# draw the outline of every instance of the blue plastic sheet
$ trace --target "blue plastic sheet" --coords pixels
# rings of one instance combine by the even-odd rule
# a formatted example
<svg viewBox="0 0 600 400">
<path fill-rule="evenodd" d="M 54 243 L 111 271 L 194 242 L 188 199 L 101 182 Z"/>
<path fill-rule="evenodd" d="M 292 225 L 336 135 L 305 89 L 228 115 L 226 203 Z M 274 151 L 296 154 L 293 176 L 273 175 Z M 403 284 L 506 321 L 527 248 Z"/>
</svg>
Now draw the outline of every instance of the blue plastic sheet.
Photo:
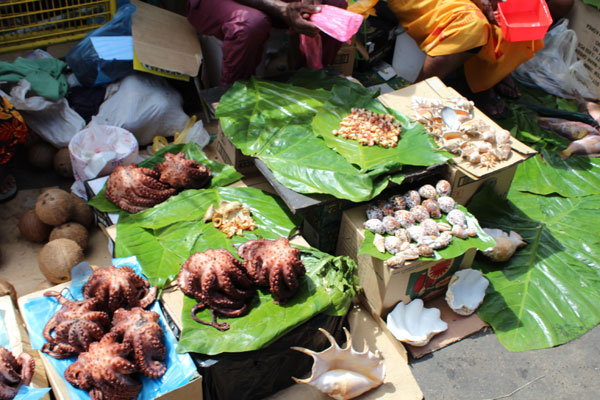
<svg viewBox="0 0 600 400">
<path fill-rule="evenodd" d="M 160 379 L 150 379 L 140 374 L 143 387 L 137 400 L 149 400 L 169 392 L 188 383 L 197 370 L 189 354 L 176 354 L 177 341 L 167 324 L 157 301 L 149 308 L 160 315 L 159 323 L 165 334 L 165 344 L 167 351 L 167 371 Z M 31 344 L 33 349 L 41 349 L 46 341 L 42 334 L 43 328 L 60 306 L 56 300 L 50 297 L 41 296 L 28 300 L 23 306 L 24 318 L 28 325 Z M 66 297 L 73 300 L 83 300 L 82 287 L 92 273 L 89 263 L 81 263 L 72 270 L 72 280 L 67 290 L 63 290 L 62 294 Z M 76 361 L 77 357 L 73 357 L 61 360 L 42 354 L 62 377 L 68 365 Z M 140 264 L 135 257 L 113 259 L 111 264 L 117 267 L 128 266 L 134 269 L 137 274 L 142 275 Z M 88 392 L 75 388 L 65 381 L 71 399 L 90 399 Z"/>
</svg>

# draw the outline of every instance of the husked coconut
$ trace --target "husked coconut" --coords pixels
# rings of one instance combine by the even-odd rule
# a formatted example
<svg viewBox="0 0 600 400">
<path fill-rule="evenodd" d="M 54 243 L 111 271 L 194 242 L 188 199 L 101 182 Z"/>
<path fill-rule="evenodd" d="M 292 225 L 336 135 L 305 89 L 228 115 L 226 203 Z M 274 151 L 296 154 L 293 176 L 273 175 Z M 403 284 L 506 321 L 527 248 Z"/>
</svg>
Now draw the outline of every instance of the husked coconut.
<svg viewBox="0 0 600 400">
<path fill-rule="evenodd" d="M 88 233 L 85 227 L 79 223 L 73 222 L 69 222 L 55 227 L 51 232 L 49 238 L 50 241 L 62 238 L 70 239 L 76 242 L 80 246 L 82 250 L 86 249 L 88 245 Z"/>
<path fill-rule="evenodd" d="M 0 297 L 7 295 L 9 295 L 14 305 L 17 306 L 17 295 L 15 287 L 8 281 L 3 279 L 0 279 Z"/>
<path fill-rule="evenodd" d="M 36 203 L 35 211 L 40 220 L 46 224 L 56 226 L 67 222 L 71 216 L 73 205 L 73 200 L 71 195 L 65 191 L 60 189 L 48 189 L 39 196 Z"/>
<path fill-rule="evenodd" d="M 41 221 L 37 215 L 34 210 L 27 210 L 20 219 L 18 225 L 19 230 L 22 236 L 29 241 L 34 242 L 43 242 L 47 240 L 51 230 L 52 230 L 52 226 L 45 223 Z"/>
<path fill-rule="evenodd" d="M 55 153 L 53 161 L 54 169 L 60 176 L 67 178 L 73 178 L 73 172 L 69 150 L 66 147 L 59 150 Z"/>
<path fill-rule="evenodd" d="M 73 201 L 73 207 L 72 211 L 71 220 L 80 224 L 89 229 L 91 228 L 95 220 L 94 211 L 93 213 L 92 207 L 88 205 L 86 201 L 74 194 L 71 194 Z"/>
<path fill-rule="evenodd" d="M 51 282 L 57 284 L 71 280 L 71 272 L 72 268 L 84 260 L 84 256 L 83 251 L 79 245 L 71 239 L 60 238 L 49 242 L 43 247 L 38 255 L 38 265 L 43 275 Z"/>
</svg>

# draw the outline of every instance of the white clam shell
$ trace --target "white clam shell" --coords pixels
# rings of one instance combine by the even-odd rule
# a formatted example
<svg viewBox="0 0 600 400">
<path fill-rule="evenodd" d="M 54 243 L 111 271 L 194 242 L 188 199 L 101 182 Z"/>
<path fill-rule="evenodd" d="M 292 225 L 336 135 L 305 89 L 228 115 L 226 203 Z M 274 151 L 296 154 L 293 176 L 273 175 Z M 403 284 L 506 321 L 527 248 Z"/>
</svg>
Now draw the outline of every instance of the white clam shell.
<svg viewBox="0 0 600 400">
<path fill-rule="evenodd" d="M 424 346 L 430 341 L 432 337 L 441 332 L 447 330 L 448 326 L 440 317 L 440 310 L 436 308 L 425 308 L 422 299 L 414 299 L 408 304 L 398 303 L 392 311 L 387 315 L 387 327 L 398 340 L 414 346 Z"/>
<path fill-rule="evenodd" d="M 363 352 L 358 352 L 353 349 L 349 332 L 344 328 L 347 339 L 346 347 L 340 348 L 334 339 L 325 329 L 318 329 L 327 337 L 332 346 L 321 352 L 315 352 L 306 348 L 292 347 L 293 350 L 297 350 L 310 356 L 314 359 L 311 375 L 305 379 L 292 378 L 298 383 L 304 383 L 314 386 L 322 392 L 337 400 L 345 400 L 354 398 L 368 391 L 381 385 L 385 376 L 385 365 L 380 355 L 369 351 L 368 349 Z"/>
<path fill-rule="evenodd" d="M 456 272 L 451 279 L 447 290 L 445 299 L 450 308 L 456 313 L 460 315 L 466 316 L 470 315 L 480 306 L 484 299 L 486 290 L 490 282 L 484 277 L 480 271 L 471 269 L 464 269 Z"/>
</svg>

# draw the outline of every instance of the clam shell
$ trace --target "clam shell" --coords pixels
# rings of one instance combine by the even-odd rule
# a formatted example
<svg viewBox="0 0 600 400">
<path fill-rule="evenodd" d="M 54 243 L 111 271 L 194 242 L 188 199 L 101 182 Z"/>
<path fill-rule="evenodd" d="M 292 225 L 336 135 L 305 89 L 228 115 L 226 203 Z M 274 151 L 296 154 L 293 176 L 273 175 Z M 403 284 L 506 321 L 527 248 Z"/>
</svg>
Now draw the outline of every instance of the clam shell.
<svg viewBox="0 0 600 400">
<path fill-rule="evenodd" d="M 406 305 L 401 302 L 397 304 L 393 310 L 387 315 L 387 327 L 398 340 L 414 346 L 424 346 L 430 341 L 432 337 L 441 332 L 446 331 L 449 325 L 440 318 L 440 310 L 436 308 L 425 308 L 422 299 L 415 299 Z"/>
<path fill-rule="evenodd" d="M 480 271 L 471 269 L 464 269 L 456 272 L 451 279 L 447 290 L 445 299 L 450 308 L 457 314 L 465 316 L 471 315 L 480 305 L 483 301 L 489 282 Z"/>
<path fill-rule="evenodd" d="M 363 352 L 358 352 L 353 349 L 350 335 L 347 328 L 343 328 L 347 338 L 346 347 L 339 347 L 335 340 L 326 330 L 319 328 L 331 343 L 330 347 L 320 353 L 305 348 L 293 347 L 291 349 L 299 351 L 312 357 L 314 361 L 310 376 L 305 379 L 291 378 L 296 382 L 312 385 L 322 392 L 337 400 L 345 400 L 354 398 L 368 391 L 381 385 L 385 376 L 385 365 L 380 355 L 369 351 L 368 349 Z"/>
</svg>

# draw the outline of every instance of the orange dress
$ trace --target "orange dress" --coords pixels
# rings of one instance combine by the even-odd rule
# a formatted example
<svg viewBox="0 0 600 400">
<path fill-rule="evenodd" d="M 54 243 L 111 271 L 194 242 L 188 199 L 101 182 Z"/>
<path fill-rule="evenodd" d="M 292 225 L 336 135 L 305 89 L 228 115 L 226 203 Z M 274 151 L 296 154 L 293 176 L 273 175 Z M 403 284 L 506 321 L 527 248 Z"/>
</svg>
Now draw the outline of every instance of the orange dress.
<svg viewBox="0 0 600 400">
<path fill-rule="evenodd" d="M 478 92 L 491 88 L 514 70 L 517 66 L 533 57 L 534 53 L 543 48 L 543 40 L 516 42 L 508 42 L 504 40 L 500 27 L 490 24 L 480 9 L 470 0 L 388 0 L 389 7 L 397 16 L 407 33 L 411 35 L 423 51 L 430 56 L 439 56 L 459 53 L 480 47 L 480 51 L 465 63 L 464 68 L 467 81 L 473 92 Z"/>
<path fill-rule="evenodd" d="M 0 165 L 5 164 L 12 158 L 16 146 L 26 140 L 28 131 L 27 127 L 21 115 L 5 97 L 0 96 Z"/>
</svg>

